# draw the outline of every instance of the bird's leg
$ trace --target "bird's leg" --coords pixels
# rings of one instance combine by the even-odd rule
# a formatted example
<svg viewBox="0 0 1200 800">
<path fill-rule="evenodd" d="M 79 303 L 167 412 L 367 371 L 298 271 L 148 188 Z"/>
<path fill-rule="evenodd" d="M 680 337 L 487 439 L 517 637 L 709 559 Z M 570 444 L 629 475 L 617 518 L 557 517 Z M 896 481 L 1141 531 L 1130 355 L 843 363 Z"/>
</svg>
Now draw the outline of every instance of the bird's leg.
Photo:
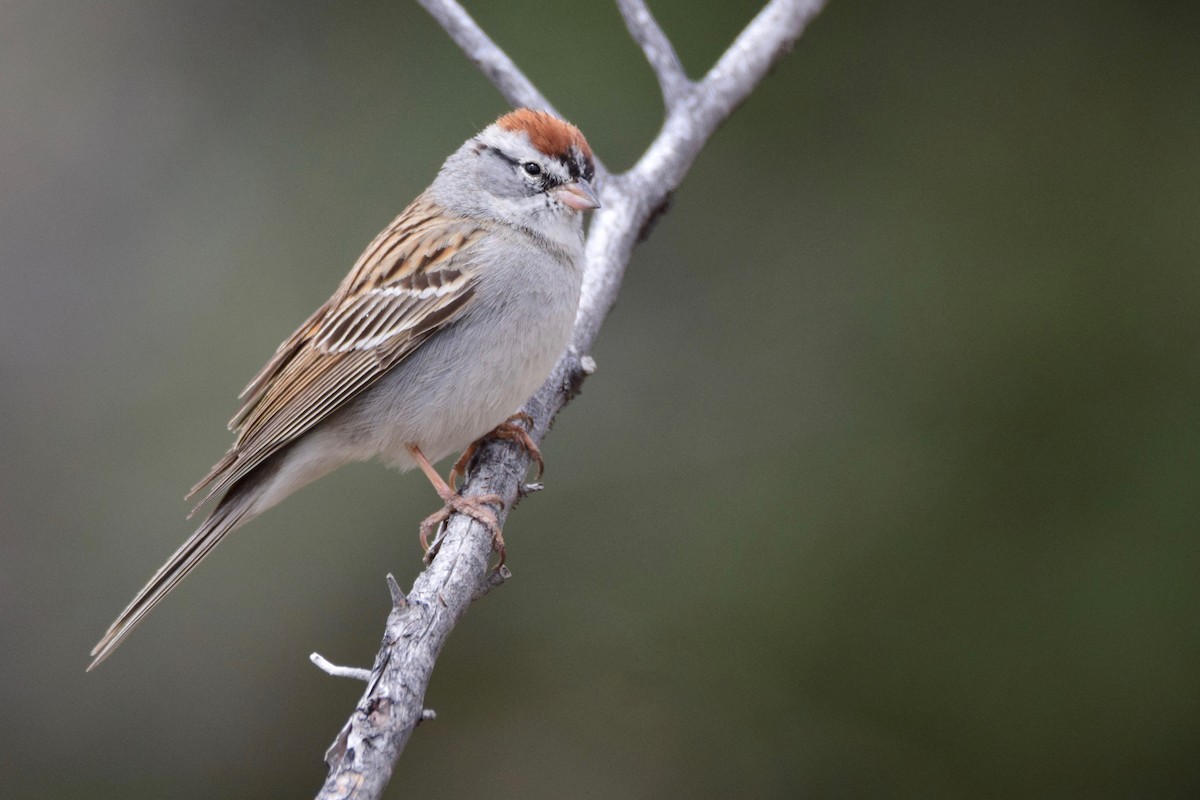
<svg viewBox="0 0 1200 800">
<path fill-rule="evenodd" d="M 457 491 L 457 481 L 460 476 L 465 476 L 468 465 L 478 450 L 482 441 L 482 438 L 471 443 L 456 462 L 455 462 L 448 475 L 448 484 L 453 490 Z"/>
<path fill-rule="evenodd" d="M 473 442 L 456 462 L 449 473 L 448 480 L 451 487 L 456 485 L 458 477 L 464 475 L 469 462 L 485 439 L 492 438 L 519 442 L 538 466 L 537 476 L 535 480 L 540 480 L 544 472 L 545 464 L 537 444 L 533 441 L 526 428 L 518 423 L 523 422 L 532 427 L 533 421 L 531 416 L 524 412 L 518 412 L 499 425 L 480 439 Z"/>
<path fill-rule="evenodd" d="M 493 547 L 498 551 L 501 566 L 505 558 L 505 547 L 498 520 L 494 512 L 486 506 L 490 504 L 503 508 L 505 504 L 500 495 L 490 494 L 467 498 L 457 493 L 437 472 L 416 444 L 408 445 L 409 452 L 431 483 L 444 504 L 443 508 L 427 517 L 420 525 L 420 540 L 425 552 L 426 563 L 431 562 L 436 553 L 436 547 L 431 551 L 428 535 L 454 512 L 462 513 L 486 525 L 493 535 Z"/>
</svg>

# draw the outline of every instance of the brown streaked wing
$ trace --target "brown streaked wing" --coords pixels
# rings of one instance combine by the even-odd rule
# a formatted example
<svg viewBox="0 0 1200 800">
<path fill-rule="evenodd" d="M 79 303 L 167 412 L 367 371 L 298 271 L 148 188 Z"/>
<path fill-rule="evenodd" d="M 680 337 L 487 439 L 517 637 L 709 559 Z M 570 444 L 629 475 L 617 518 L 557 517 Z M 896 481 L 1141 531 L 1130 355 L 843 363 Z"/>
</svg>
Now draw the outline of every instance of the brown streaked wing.
<svg viewBox="0 0 1200 800">
<path fill-rule="evenodd" d="M 190 492 L 189 497 L 211 484 L 200 506 L 250 472 L 272 454 L 319 423 L 420 346 L 435 331 L 458 317 L 474 295 L 474 287 L 458 257 L 487 234 L 476 223 L 450 216 L 419 198 L 370 244 L 333 296 L 282 344 L 272 358 L 243 391 L 244 404 L 229 425 L 238 432 L 234 446 Z"/>
<path fill-rule="evenodd" d="M 331 310 L 339 308 L 347 297 L 385 282 L 417 267 L 421 261 L 410 257 L 424 251 L 434 242 L 440 242 L 439 231 L 448 226 L 444 232 L 446 242 L 457 242 L 460 249 L 469 234 L 470 227 L 463 221 L 461 228 L 439 213 L 439 209 L 419 197 L 368 245 L 330 299 L 324 304 L 281 344 L 274 355 L 238 396 L 244 403 L 229 424 L 231 430 L 238 429 L 270 382 L 308 340 L 317 333 L 325 317 Z"/>
</svg>

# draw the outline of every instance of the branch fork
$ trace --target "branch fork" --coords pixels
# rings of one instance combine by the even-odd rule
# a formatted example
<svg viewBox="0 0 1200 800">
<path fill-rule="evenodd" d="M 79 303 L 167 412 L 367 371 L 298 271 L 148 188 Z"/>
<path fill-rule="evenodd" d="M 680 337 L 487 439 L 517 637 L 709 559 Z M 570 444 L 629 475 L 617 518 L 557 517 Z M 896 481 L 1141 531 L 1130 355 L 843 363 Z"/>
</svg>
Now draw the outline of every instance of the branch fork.
<svg viewBox="0 0 1200 800">
<path fill-rule="evenodd" d="M 715 129 L 744 101 L 825 4 L 825 0 L 770 0 L 699 82 L 689 79 L 671 42 L 642 0 L 615 0 L 626 26 L 657 77 L 666 113 L 662 130 L 630 171 L 612 175 L 597 161 L 602 208 L 595 212 L 586 239 L 584 284 L 570 347 L 543 386 L 522 409 L 532 420 L 530 435 L 534 443 L 541 443 L 555 415 L 579 392 L 583 380 L 597 368 L 588 354 L 615 299 L 633 248 L 666 205 Z M 422 705 L 434 665 L 453 627 L 472 603 L 512 576 L 506 567 L 491 570 L 492 534 L 486 526 L 460 513 L 447 520 L 437 556 L 416 579 L 407 597 L 391 575 L 387 576 L 393 604 L 372 669 L 336 666 L 314 652 L 312 662 L 330 675 L 366 681 L 366 691 L 326 755 L 330 773 L 317 799 L 362 800 L 380 797 L 414 728 L 436 715 Z M 417 0 L 511 104 L 559 112 L 455 0 Z M 461 492 L 466 496 L 499 495 L 506 504 L 496 516 L 502 527 L 518 498 L 541 486 L 524 483 L 530 460 L 525 448 L 502 440 L 482 444 Z"/>
</svg>

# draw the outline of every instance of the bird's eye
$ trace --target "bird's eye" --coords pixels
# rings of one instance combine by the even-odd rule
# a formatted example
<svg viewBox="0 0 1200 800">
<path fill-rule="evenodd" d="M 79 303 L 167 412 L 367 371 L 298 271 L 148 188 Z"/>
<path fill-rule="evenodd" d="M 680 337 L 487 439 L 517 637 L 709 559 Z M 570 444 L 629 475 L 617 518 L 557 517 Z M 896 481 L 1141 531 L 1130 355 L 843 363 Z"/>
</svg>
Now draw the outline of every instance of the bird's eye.
<svg viewBox="0 0 1200 800">
<path fill-rule="evenodd" d="M 535 162 L 526 162 L 521 165 L 526 174 L 532 177 L 536 177 L 542 173 L 541 167 Z"/>
</svg>

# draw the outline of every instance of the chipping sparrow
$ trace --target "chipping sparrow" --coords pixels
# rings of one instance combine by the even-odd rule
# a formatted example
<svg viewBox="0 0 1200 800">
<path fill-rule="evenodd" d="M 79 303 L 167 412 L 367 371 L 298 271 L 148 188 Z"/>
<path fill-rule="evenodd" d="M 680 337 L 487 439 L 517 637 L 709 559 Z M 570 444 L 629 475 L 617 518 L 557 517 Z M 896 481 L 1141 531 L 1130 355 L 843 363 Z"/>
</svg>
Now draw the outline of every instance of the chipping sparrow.
<svg viewBox="0 0 1200 800">
<path fill-rule="evenodd" d="M 446 506 L 422 525 L 423 542 L 430 525 L 456 510 L 486 523 L 498 538 L 496 518 L 483 501 L 499 503 L 499 497 L 464 499 L 430 465 L 498 428 L 535 449 L 523 430 L 504 423 L 544 381 L 568 343 L 580 296 L 583 265 L 582 211 L 600 206 L 590 183 L 595 170 L 590 148 L 577 128 L 544 112 L 521 109 L 505 115 L 471 139 L 447 159 L 433 183 L 370 244 L 330 299 L 292 334 L 242 393 L 243 405 L 230 424 L 238 437 L 229 451 L 191 492 L 209 488 L 201 504 L 225 492 L 205 521 L 148 582 L 93 649 L 89 670 L 108 657 L 133 629 L 227 534 L 308 483 L 346 463 L 376 458 L 402 470 L 420 466 Z"/>
</svg>

